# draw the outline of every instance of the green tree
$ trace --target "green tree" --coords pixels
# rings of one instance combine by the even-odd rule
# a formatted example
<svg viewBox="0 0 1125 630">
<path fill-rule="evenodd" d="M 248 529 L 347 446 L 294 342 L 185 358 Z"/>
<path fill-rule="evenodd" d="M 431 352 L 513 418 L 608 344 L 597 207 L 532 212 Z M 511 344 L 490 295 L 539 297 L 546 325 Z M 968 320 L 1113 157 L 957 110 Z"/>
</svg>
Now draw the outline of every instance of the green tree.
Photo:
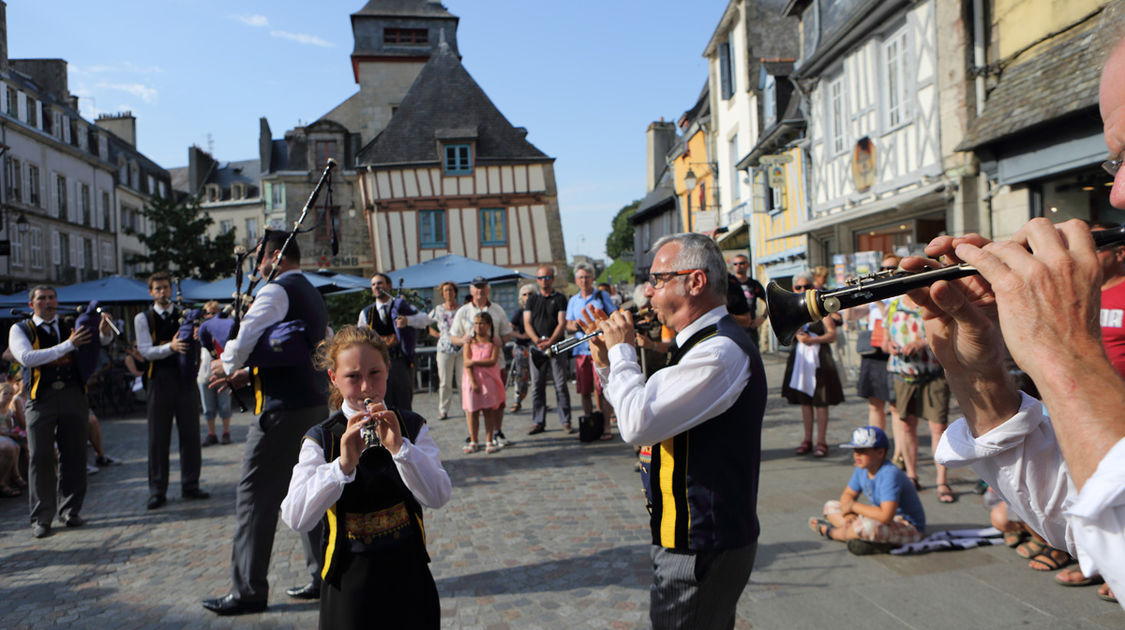
<svg viewBox="0 0 1125 630">
<path fill-rule="evenodd" d="M 615 216 L 612 223 L 612 230 L 606 241 L 606 253 L 612 259 L 618 259 L 623 253 L 632 251 L 634 247 L 634 230 L 629 218 L 634 214 L 640 203 L 640 200 L 636 200 L 622 208 Z"/>
<path fill-rule="evenodd" d="M 213 238 L 207 236 L 207 228 L 214 223 L 213 219 L 201 211 L 198 198 L 192 197 L 177 201 L 172 199 L 153 196 L 138 213 L 154 226 L 150 234 L 144 234 L 128 227 L 124 228 L 124 233 L 136 236 L 147 249 L 149 254 L 133 254 L 126 258 L 126 263 L 151 265 L 151 269 L 174 271 L 184 276 L 207 280 L 213 280 L 232 274 L 234 270 L 234 256 L 235 234 L 233 230 Z"/>
</svg>

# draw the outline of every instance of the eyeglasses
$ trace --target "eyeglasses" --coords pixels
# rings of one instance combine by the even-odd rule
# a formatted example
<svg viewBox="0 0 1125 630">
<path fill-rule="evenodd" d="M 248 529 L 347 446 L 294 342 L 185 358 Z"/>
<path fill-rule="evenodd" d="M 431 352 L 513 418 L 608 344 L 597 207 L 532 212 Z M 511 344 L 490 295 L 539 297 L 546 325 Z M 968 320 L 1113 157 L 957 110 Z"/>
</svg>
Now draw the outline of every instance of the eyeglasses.
<svg viewBox="0 0 1125 630">
<path fill-rule="evenodd" d="M 1119 170 L 1125 160 L 1122 159 L 1106 160 L 1101 164 L 1102 168 L 1111 176 L 1116 177 Z"/>
<path fill-rule="evenodd" d="M 806 289 L 811 288 L 812 285 L 806 284 L 800 284 L 798 285 L 794 285 L 793 288 L 795 290 L 802 290 Z"/>
<path fill-rule="evenodd" d="M 732 262 L 733 267 L 734 266 L 744 266 L 748 265 L 748 262 L 742 261 L 736 261 Z"/>
<path fill-rule="evenodd" d="M 538 275 L 540 276 L 536 276 L 537 280 L 546 280 L 551 279 L 555 276 L 551 275 Z"/>
<path fill-rule="evenodd" d="M 702 269 L 694 268 L 696 269 L 689 269 L 664 272 L 651 272 L 648 279 L 649 284 L 655 289 L 659 288 L 669 280 L 676 277 L 688 275 L 696 271 L 702 271 Z"/>
<path fill-rule="evenodd" d="M 882 266 L 880 269 L 884 271 L 893 271 L 898 269 L 898 267 L 896 266 Z"/>
</svg>

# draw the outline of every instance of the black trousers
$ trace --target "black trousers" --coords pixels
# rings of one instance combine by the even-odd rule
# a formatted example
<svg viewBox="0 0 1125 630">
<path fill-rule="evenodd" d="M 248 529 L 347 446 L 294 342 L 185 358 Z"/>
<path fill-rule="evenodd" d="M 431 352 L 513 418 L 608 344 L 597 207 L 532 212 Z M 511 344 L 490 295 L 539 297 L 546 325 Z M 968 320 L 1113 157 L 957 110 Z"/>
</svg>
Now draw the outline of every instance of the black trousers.
<svg viewBox="0 0 1125 630">
<path fill-rule="evenodd" d="M 392 356 L 390 363 L 386 392 L 384 401 L 388 408 L 394 408 L 400 410 L 412 410 L 412 402 L 414 386 L 414 368 L 412 360 L 400 355 Z"/>
<path fill-rule="evenodd" d="M 200 413 L 199 391 L 195 384 L 194 378 L 186 379 L 181 376 L 178 369 L 154 370 L 149 386 L 147 405 L 148 433 L 148 463 L 149 491 L 151 496 L 166 496 L 170 475 L 169 458 L 173 419 L 177 429 L 180 459 L 182 491 L 198 490 L 201 464 Z"/>
</svg>

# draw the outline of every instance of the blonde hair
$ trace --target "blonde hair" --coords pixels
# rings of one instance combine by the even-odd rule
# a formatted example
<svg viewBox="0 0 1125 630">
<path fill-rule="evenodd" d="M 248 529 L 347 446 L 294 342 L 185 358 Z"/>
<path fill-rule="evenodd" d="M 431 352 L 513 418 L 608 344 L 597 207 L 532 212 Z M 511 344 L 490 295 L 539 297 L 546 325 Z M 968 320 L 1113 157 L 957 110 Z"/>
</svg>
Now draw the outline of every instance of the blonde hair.
<svg viewBox="0 0 1125 630">
<path fill-rule="evenodd" d="M 325 371 L 330 370 L 335 371 L 336 361 L 339 353 L 350 348 L 366 344 L 376 350 L 384 360 L 385 365 L 389 368 L 389 353 L 386 345 L 378 334 L 372 328 L 347 325 L 336 332 L 334 336 L 321 342 L 317 347 L 314 359 L 314 364 L 317 369 Z M 336 408 L 342 406 L 343 396 L 329 379 L 331 405 Z"/>
<path fill-rule="evenodd" d="M 219 313 L 222 307 L 218 301 L 214 300 L 209 300 L 202 307 L 205 312 L 212 313 Z"/>
</svg>

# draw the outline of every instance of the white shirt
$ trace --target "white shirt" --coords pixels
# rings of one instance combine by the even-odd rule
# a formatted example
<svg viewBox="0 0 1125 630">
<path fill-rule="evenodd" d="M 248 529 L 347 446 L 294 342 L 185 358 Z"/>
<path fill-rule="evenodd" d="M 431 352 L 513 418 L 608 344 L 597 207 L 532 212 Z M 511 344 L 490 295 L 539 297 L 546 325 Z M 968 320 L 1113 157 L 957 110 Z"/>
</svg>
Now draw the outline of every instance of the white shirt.
<svg viewBox="0 0 1125 630">
<path fill-rule="evenodd" d="M 288 492 L 281 506 L 281 516 L 284 522 L 295 531 L 304 532 L 311 530 L 320 520 L 329 508 L 339 500 L 346 484 L 355 480 L 355 472 L 346 476 L 340 467 L 339 458 L 327 463 L 322 446 L 306 438 L 302 443 L 298 462 L 293 471 Z M 439 449 L 430 436 L 428 426 L 423 424 L 415 443 L 404 437 L 399 452 L 391 457 L 405 485 L 422 506 L 439 509 L 449 500 L 451 492 L 450 478 L 442 466 Z M 352 407 L 345 400 L 342 410 L 346 416 L 353 416 L 363 412 Z"/>
<path fill-rule="evenodd" d="M 637 445 L 652 445 L 674 436 L 717 416 L 731 407 L 742 393 L 750 377 L 750 359 L 738 345 L 728 338 L 716 335 L 702 341 L 691 348 L 678 364 L 659 370 L 646 381 L 631 343 L 620 343 L 609 349 L 609 368 L 598 368 L 598 374 L 604 386 L 605 396 L 616 412 L 619 431 L 624 441 Z M 675 339 L 677 346 L 685 344 L 695 332 L 718 321 L 727 314 L 726 306 L 719 306 L 698 318 L 678 333 Z"/>
<path fill-rule="evenodd" d="M 77 347 L 68 339 L 60 339 L 60 343 L 48 348 L 34 349 L 30 340 L 20 326 L 14 325 L 10 327 L 9 338 L 9 347 L 16 362 L 25 367 L 36 367 L 50 363 L 74 351 Z M 108 345 L 112 340 L 112 335 L 103 335 L 99 333 L 99 340 L 102 345 Z M 33 326 L 38 327 L 47 321 L 34 314 L 31 321 Z M 55 336 L 60 336 L 56 318 L 54 328 Z"/>
<path fill-rule="evenodd" d="M 136 334 L 138 351 L 146 360 L 153 361 L 163 359 L 171 356 L 176 353 L 172 348 L 172 341 L 154 347 L 152 340 L 152 334 L 149 328 L 146 315 L 143 311 L 135 316 L 134 327 Z M 171 308 L 164 309 L 154 304 L 153 308 L 157 314 L 162 315 L 173 312 Z"/>
<path fill-rule="evenodd" d="M 406 318 L 408 326 L 421 329 L 430 325 L 433 321 L 429 315 L 423 312 L 419 312 L 411 315 L 400 315 Z M 371 327 L 366 317 L 366 309 L 361 309 L 356 326 L 366 326 Z M 393 300 L 389 299 L 385 301 L 376 300 L 376 312 L 379 312 L 381 318 L 381 312 L 384 307 L 389 307 Z M 389 322 L 393 325 L 393 321 Z"/>
<path fill-rule="evenodd" d="M 1077 557 L 1085 575 L 1101 574 L 1115 594 L 1125 592 L 1125 438 L 1118 442 L 1106 455 L 1079 494 L 1070 476 L 1045 409 L 1039 401 L 1021 392 L 1021 406 L 1018 412 L 1003 424 L 976 438 L 971 435 L 967 422 L 962 418 L 951 424 L 943 435 L 935 453 L 935 462 L 951 467 L 969 466 L 1003 498 L 1013 512 L 1032 529 L 1044 537 L 1051 546 L 1065 549 Z"/>
<path fill-rule="evenodd" d="M 242 317 L 237 338 L 228 340 L 220 357 L 225 373 L 230 375 L 243 366 L 254 348 L 258 340 L 267 327 L 283 320 L 289 309 L 288 293 L 275 281 L 265 285 L 259 290 L 246 314 Z M 297 268 L 276 275 L 275 280 L 279 280 L 287 275 L 302 273 Z"/>
</svg>

